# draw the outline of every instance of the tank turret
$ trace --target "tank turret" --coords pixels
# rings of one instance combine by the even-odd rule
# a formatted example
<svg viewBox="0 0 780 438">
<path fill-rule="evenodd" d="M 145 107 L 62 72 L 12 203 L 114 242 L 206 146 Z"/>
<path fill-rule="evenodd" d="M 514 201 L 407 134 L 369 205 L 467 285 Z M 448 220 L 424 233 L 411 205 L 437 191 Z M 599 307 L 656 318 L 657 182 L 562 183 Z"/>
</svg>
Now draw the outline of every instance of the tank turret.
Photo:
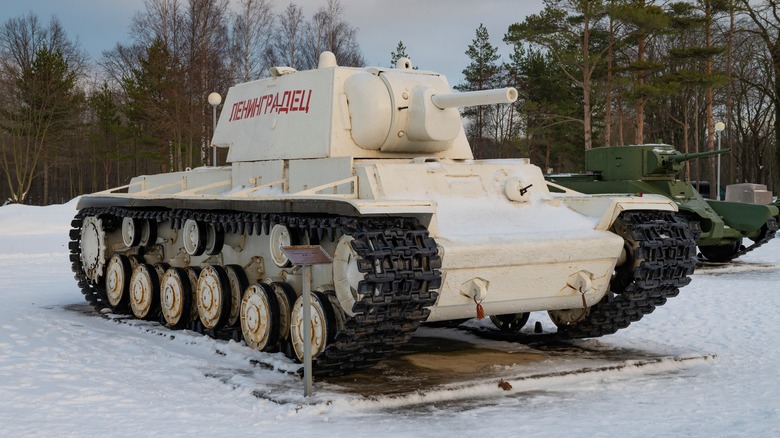
<svg viewBox="0 0 780 438">
<path fill-rule="evenodd" d="M 402 64 L 403 68 L 359 68 L 339 67 L 324 53 L 318 69 L 300 72 L 287 68 L 276 68 L 272 78 L 236 85 L 230 89 L 212 143 L 219 147 L 229 147 L 228 162 L 235 162 L 274 159 L 318 158 L 345 156 L 357 158 L 398 158 L 422 155 L 454 159 L 469 159 L 473 157 L 463 130 L 458 107 L 515 102 L 518 95 L 514 88 L 457 93 L 452 92 L 445 77 L 437 73 L 412 69 L 409 64 Z"/>
<path fill-rule="evenodd" d="M 675 179 L 682 168 L 684 162 L 701 158 L 729 153 L 731 149 L 684 154 L 669 145 L 636 145 L 632 146 L 620 146 L 596 148 L 586 152 L 586 171 L 598 173 L 603 180 L 658 179 Z"/>
<path fill-rule="evenodd" d="M 557 326 L 558 337 L 570 339 L 606 335 L 631 324 L 679 292 L 693 270 L 693 239 L 689 229 L 676 215 L 674 202 L 661 197 L 589 196 L 550 193 L 540 170 L 527 159 L 473 160 L 458 107 L 514 102 L 518 97 L 514 88 L 463 93 L 452 92 L 443 74 L 412 69 L 409 59 L 400 60 L 397 68 L 350 68 L 337 66 L 333 54 L 325 52 L 317 69 L 299 72 L 287 67 L 273 67 L 270 77 L 230 88 L 212 142 L 229 149 L 225 166 L 134 177 L 129 185 L 81 197 L 70 235 L 71 262 L 83 293 L 97 308 L 162 322 L 172 329 L 189 328 L 212 336 L 244 340 L 249 349 L 284 352 L 294 360 L 304 359 L 304 333 L 311 332 L 315 375 L 330 376 L 353 372 L 376 363 L 407 342 L 422 322 L 449 323 L 488 315 L 500 330 L 519 332 L 531 311 L 546 311 Z M 322 256 L 309 275 L 288 256 L 289 246 L 304 246 Z M 308 282 L 312 293 L 310 326 L 305 328 L 302 292 Z"/>
<path fill-rule="evenodd" d="M 677 202 L 681 214 L 697 232 L 698 244 L 703 258 L 716 262 L 728 261 L 759 247 L 773 237 L 778 226 L 778 207 L 770 205 L 761 205 L 738 202 L 726 202 L 704 199 L 690 182 L 678 179 L 678 174 L 686 161 L 728 153 L 730 149 L 685 154 L 678 152 L 672 145 L 649 144 L 595 148 L 586 152 L 586 175 L 547 175 L 547 179 L 570 189 L 589 194 L 624 193 L 660 194 Z M 755 243 L 746 247 L 742 245 L 743 238 L 751 239 Z"/>
</svg>

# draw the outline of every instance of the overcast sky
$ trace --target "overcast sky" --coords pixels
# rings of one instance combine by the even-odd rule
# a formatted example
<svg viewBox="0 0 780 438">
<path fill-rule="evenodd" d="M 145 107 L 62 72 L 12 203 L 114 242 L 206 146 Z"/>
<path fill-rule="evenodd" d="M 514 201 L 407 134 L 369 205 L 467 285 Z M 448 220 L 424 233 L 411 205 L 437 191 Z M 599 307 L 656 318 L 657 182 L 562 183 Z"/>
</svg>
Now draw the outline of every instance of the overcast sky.
<svg viewBox="0 0 780 438">
<path fill-rule="evenodd" d="M 505 56 L 508 52 L 502 38 L 509 25 L 522 20 L 526 15 L 542 11 L 542 0 L 341 0 L 347 21 L 359 29 L 359 43 L 368 65 L 389 66 L 390 52 L 395 49 L 399 40 L 403 41 L 414 64 L 421 68 L 446 74 L 452 86 L 462 81 L 461 71 L 468 65 L 469 59 L 464 53 L 475 36 L 475 31 L 481 22 L 485 25 L 495 46 L 499 47 Z M 143 9 L 143 0 L 6 0 L 0 11 L 0 21 L 33 12 L 46 24 L 54 14 L 58 17 L 70 37 L 76 38 L 94 61 L 100 58 L 102 51 L 112 49 L 118 42 L 127 42 L 129 26 L 134 13 Z M 327 0 L 292 0 L 302 7 L 307 20 L 318 9 L 326 4 Z M 289 4 L 289 0 L 273 0 L 278 13 Z"/>
</svg>

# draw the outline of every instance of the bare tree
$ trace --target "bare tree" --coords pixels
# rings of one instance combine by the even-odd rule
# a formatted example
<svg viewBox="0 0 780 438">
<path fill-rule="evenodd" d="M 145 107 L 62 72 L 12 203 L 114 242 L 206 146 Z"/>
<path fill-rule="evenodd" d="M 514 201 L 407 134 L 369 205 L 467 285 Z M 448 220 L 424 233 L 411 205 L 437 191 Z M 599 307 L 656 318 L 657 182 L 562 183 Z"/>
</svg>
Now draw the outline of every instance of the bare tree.
<svg viewBox="0 0 780 438">
<path fill-rule="evenodd" d="M 361 54 L 357 40 L 357 29 L 344 20 L 344 9 L 339 0 L 328 0 L 327 5 L 319 9 L 306 26 L 305 68 L 313 68 L 317 66 L 319 54 L 325 51 L 333 51 L 339 65 L 352 66 L 363 66 L 365 62 Z"/>
<path fill-rule="evenodd" d="M 163 45 L 171 49 L 172 55 L 176 56 L 177 49 L 181 47 L 184 24 L 182 18 L 181 6 L 179 0 L 144 0 L 144 11 L 136 13 L 133 18 L 131 28 L 131 37 L 138 43 L 146 47 L 150 46 L 156 39 L 160 39 Z"/>
<path fill-rule="evenodd" d="M 162 141 L 167 153 L 155 155 L 157 159 L 164 160 L 164 169 L 182 170 L 187 167 L 197 166 L 211 156 L 207 152 L 211 135 L 210 108 L 207 103 L 207 95 L 212 91 L 224 92 L 233 80 L 224 52 L 225 41 L 229 41 L 227 0 L 146 0 L 144 10 L 134 16 L 131 34 L 134 40 L 133 46 L 119 46 L 104 56 L 103 65 L 111 77 L 124 88 L 129 123 L 135 125 L 139 140 L 148 133 L 159 132 L 162 138 L 141 140 L 149 144 Z M 146 98 L 145 93 L 157 94 L 163 100 Z M 165 86 L 159 91 L 153 87 Z"/>
<path fill-rule="evenodd" d="M 140 68 L 139 61 L 142 56 L 144 49 L 144 45 L 136 43 L 129 45 L 118 44 L 112 49 L 103 52 L 98 64 L 104 75 L 111 85 L 117 87 L 121 86 L 123 79 L 131 77 L 134 69 Z"/>
<path fill-rule="evenodd" d="M 0 84 L 4 105 L 0 115 L 3 131 L 0 146 L 0 162 L 10 189 L 12 198 L 16 202 L 26 202 L 33 180 L 43 175 L 42 201 L 48 202 L 49 170 L 55 157 L 54 143 L 71 127 L 79 96 L 75 87 L 78 79 L 83 73 L 86 57 L 76 44 L 68 39 L 58 20 L 54 17 L 45 28 L 34 14 L 22 17 L 8 20 L 0 29 L 0 68 L 2 72 Z"/>
<path fill-rule="evenodd" d="M 773 178 L 776 184 L 780 184 L 780 1 L 774 0 L 765 0 L 758 2 L 753 2 L 746 0 L 738 0 L 738 6 L 751 20 L 754 25 L 743 30 L 764 43 L 768 60 L 772 67 L 768 72 L 773 84 L 767 91 L 772 98 L 772 105 L 774 109 L 774 135 L 775 153 Z"/>
<path fill-rule="evenodd" d="M 266 59 L 270 65 L 284 65 L 296 68 L 303 68 L 303 46 L 305 21 L 302 9 L 291 2 L 287 7 L 278 17 L 270 46 L 266 52 Z"/>
<path fill-rule="evenodd" d="M 269 43 L 274 21 L 271 0 L 239 0 L 239 12 L 233 15 L 232 38 L 232 59 L 236 70 L 241 73 L 238 80 L 247 81 L 260 78 L 268 67 L 265 55 Z"/>
<path fill-rule="evenodd" d="M 199 146 L 200 156 L 199 162 L 205 162 L 209 154 L 211 131 L 210 117 L 211 109 L 207 104 L 207 96 L 212 91 L 225 91 L 232 81 L 224 60 L 224 42 L 229 41 L 228 30 L 227 0 L 189 0 L 185 20 L 188 30 L 185 42 L 188 54 L 184 61 L 185 69 L 185 77 L 189 80 L 183 97 L 185 117 L 182 124 L 185 130 L 180 137 L 179 144 L 187 153 L 185 166 L 179 166 L 179 170 L 196 165 L 193 153 Z"/>
</svg>

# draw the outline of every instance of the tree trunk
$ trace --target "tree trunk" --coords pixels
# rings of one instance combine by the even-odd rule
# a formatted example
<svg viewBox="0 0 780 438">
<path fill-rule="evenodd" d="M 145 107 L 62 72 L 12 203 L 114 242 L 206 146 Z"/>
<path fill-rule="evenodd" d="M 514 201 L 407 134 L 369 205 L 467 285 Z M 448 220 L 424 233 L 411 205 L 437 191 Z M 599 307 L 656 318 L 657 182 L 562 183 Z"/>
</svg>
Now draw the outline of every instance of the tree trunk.
<svg viewBox="0 0 780 438">
<path fill-rule="evenodd" d="M 635 100 L 635 144 L 640 144 L 644 143 L 644 110 L 645 98 L 640 96 Z M 637 60 L 640 65 L 644 62 L 644 57 L 645 45 L 644 36 L 640 34 L 638 45 Z M 644 69 L 639 69 L 636 74 L 636 82 L 637 88 L 641 90 L 644 84 Z"/>
<path fill-rule="evenodd" d="M 544 171 L 545 173 L 549 172 L 550 168 L 550 161 L 552 145 L 549 136 L 549 134 L 546 134 L 545 137 L 546 150 L 545 153 L 545 167 Z"/>
<path fill-rule="evenodd" d="M 772 177 L 770 181 L 774 183 L 773 191 L 777 192 L 780 185 L 780 106 L 779 102 L 775 102 L 775 127 L 774 131 L 775 137 L 775 157 L 774 168 L 772 172 Z M 775 66 L 775 74 L 774 89 L 775 96 L 780 96 L 780 50 L 777 50 L 773 59 Z"/>
<path fill-rule="evenodd" d="M 683 99 L 683 153 L 688 155 L 689 151 L 689 119 L 688 110 L 687 99 Z M 685 168 L 683 178 L 684 179 L 689 181 L 691 173 L 690 166 L 690 160 L 685 161 Z"/>
<path fill-rule="evenodd" d="M 604 146 L 611 147 L 611 125 L 612 103 L 612 71 L 613 55 L 614 33 L 614 27 L 612 19 L 610 15 L 609 24 L 609 35 L 608 52 L 607 75 L 606 91 L 605 114 L 604 141 Z"/>
<path fill-rule="evenodd" d="M 733 97 L 734 89 L 732 80 L 733 72 L 732 61 L 733 63 L 733 44 L 735 28 L 735 15 L 734 0 L 729 0 L 729 30 L 727 42 L 727 52 L 726 73 L 728 80 L 726 91 L 726 139 L 725 148 L 732 148 L 732 128 L 733 106 Z M 735 164 L 736 160 L 730 155 L 724 157 L 728 165 L 728 180 L 733 183 L 735 180 Z"/>
<path fill-rule="evenodd" d="M 43 191 L 41 201 L 41 205 L 45 205 L 49 204 L 49 177 L 50 179 L 49 170 L 50 167 L 48 157 L 44 157 L 43 163 Z"/>
<path fill-rule="evenodd" d="M 624 131 L 623 126 L 624 122 L 623 105 L 622 95 L 622 91 L 619 88 L 617 98 L 618 120 L 618 145 L 622 146 L 625 144 L 624 139 Z"/>
<path fill-rule="evenodd" d="M 713 151 L 715 148 L 715 139 L 713 113 L 713 90 L 712 86 L 708 86 L 706 92 L 706 110 L 707 142 L 706 147 L 707 151 Z M 707 160 L 709 165 L 709 176 L 711 190 L 710 197 L 713 199 L 718 199 L 720 191 L 717 178 L 717 157 L 711 157 Z M 712 11 L 711 0 L 705 1 L 705 37 L 707 50 L 712 47 L 711 27 L 712 17 Z M 712 75 L 712 56 L 708 55 L 706 61 L 706 74 L 708 78 Z"/>
<path fill-rule="evenodd" d="M 584 144 L 586 152 L 592 148 L 591 108 L 591 69 L 589 55 L 589 38 L 590 34 L 589 30 L 590 12 L 589 8 L 586 8 L 584 15 L 583 53 L 583 106 L 584 112 L 583 116 L 584 134 Z"/>
</svg>

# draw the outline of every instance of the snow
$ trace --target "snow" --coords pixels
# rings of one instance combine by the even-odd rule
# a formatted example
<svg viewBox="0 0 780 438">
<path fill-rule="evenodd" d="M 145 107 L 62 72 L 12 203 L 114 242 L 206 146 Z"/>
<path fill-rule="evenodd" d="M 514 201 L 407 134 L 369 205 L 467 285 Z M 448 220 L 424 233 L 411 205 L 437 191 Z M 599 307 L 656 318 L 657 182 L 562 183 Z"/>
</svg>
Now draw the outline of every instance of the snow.
<svg viewBox="0 0 780 438">
<path fill-rule="evenodd" d="M 513 388 L 507 392 L 496 387 L 496 379 L 478 377 L 405 394 L 362 396 L 333 383 L 315 383 L 315 395 L 304 400 L 301 381 L 290 373 L 298 367 L 280 354 L 255 353 L 239 343 L 214 340 L 186 331 L 173 332 L 153 323 L 97 316 L 83 300 L 70 271 L 67 246 L 69 223 L 75 211 L 75 201 L 61 206 L 35 207 L 12 205 L 0 207 L 0 406 L 2 436 L 197 436 L 241 434 L 276 436 L 513 436 L 778 436 L 780 432 L 780 380 L 778 376 L 780 333 L 777 329 L 777 310 L 780 306 L 780 241 L 773 241 L 742 258 L 738 264 L 699 269 L 678 297 L 630 327 L 611 336 L 572 343 L 577 351 L 534 362 L 497 368 Z M 526 346 L 482 339 L 461 330 L 425 328 L 422 334 L 448 340 L 472 341 L 484 348 L 493 347 L 526 351 Z M 552 327 L 543 314 L 533 314 L 529 326 L 539 320 L 547 331 Z M 620 355 L 620 360 L 605 361 L 611 354 Z M 562 370 L 584 370 L 578 373 L 558 373 Z"/>
<path fill-rule="evenodd" d="M 440 196 L 436 198 L 439 231 L 438 235 L 454 241 L 477 243 L 485 240 L 485 230 L 489 230 L 500 241 L 514 240 L 523 241 L 557 238 L 564 240 L 598 236 L 600 232 L 591 231 L 600 218 L 587 217 L 570 210 L 565 210 L 548 204 L 549 195 L 545 193 L 532 196 L 529 202 L 523 203 L 510 202 L 506 197 L 492 196 L 482 196 L 478 198 L 469 198 L 465 209 L 463 198 Z"/>
</svg>

